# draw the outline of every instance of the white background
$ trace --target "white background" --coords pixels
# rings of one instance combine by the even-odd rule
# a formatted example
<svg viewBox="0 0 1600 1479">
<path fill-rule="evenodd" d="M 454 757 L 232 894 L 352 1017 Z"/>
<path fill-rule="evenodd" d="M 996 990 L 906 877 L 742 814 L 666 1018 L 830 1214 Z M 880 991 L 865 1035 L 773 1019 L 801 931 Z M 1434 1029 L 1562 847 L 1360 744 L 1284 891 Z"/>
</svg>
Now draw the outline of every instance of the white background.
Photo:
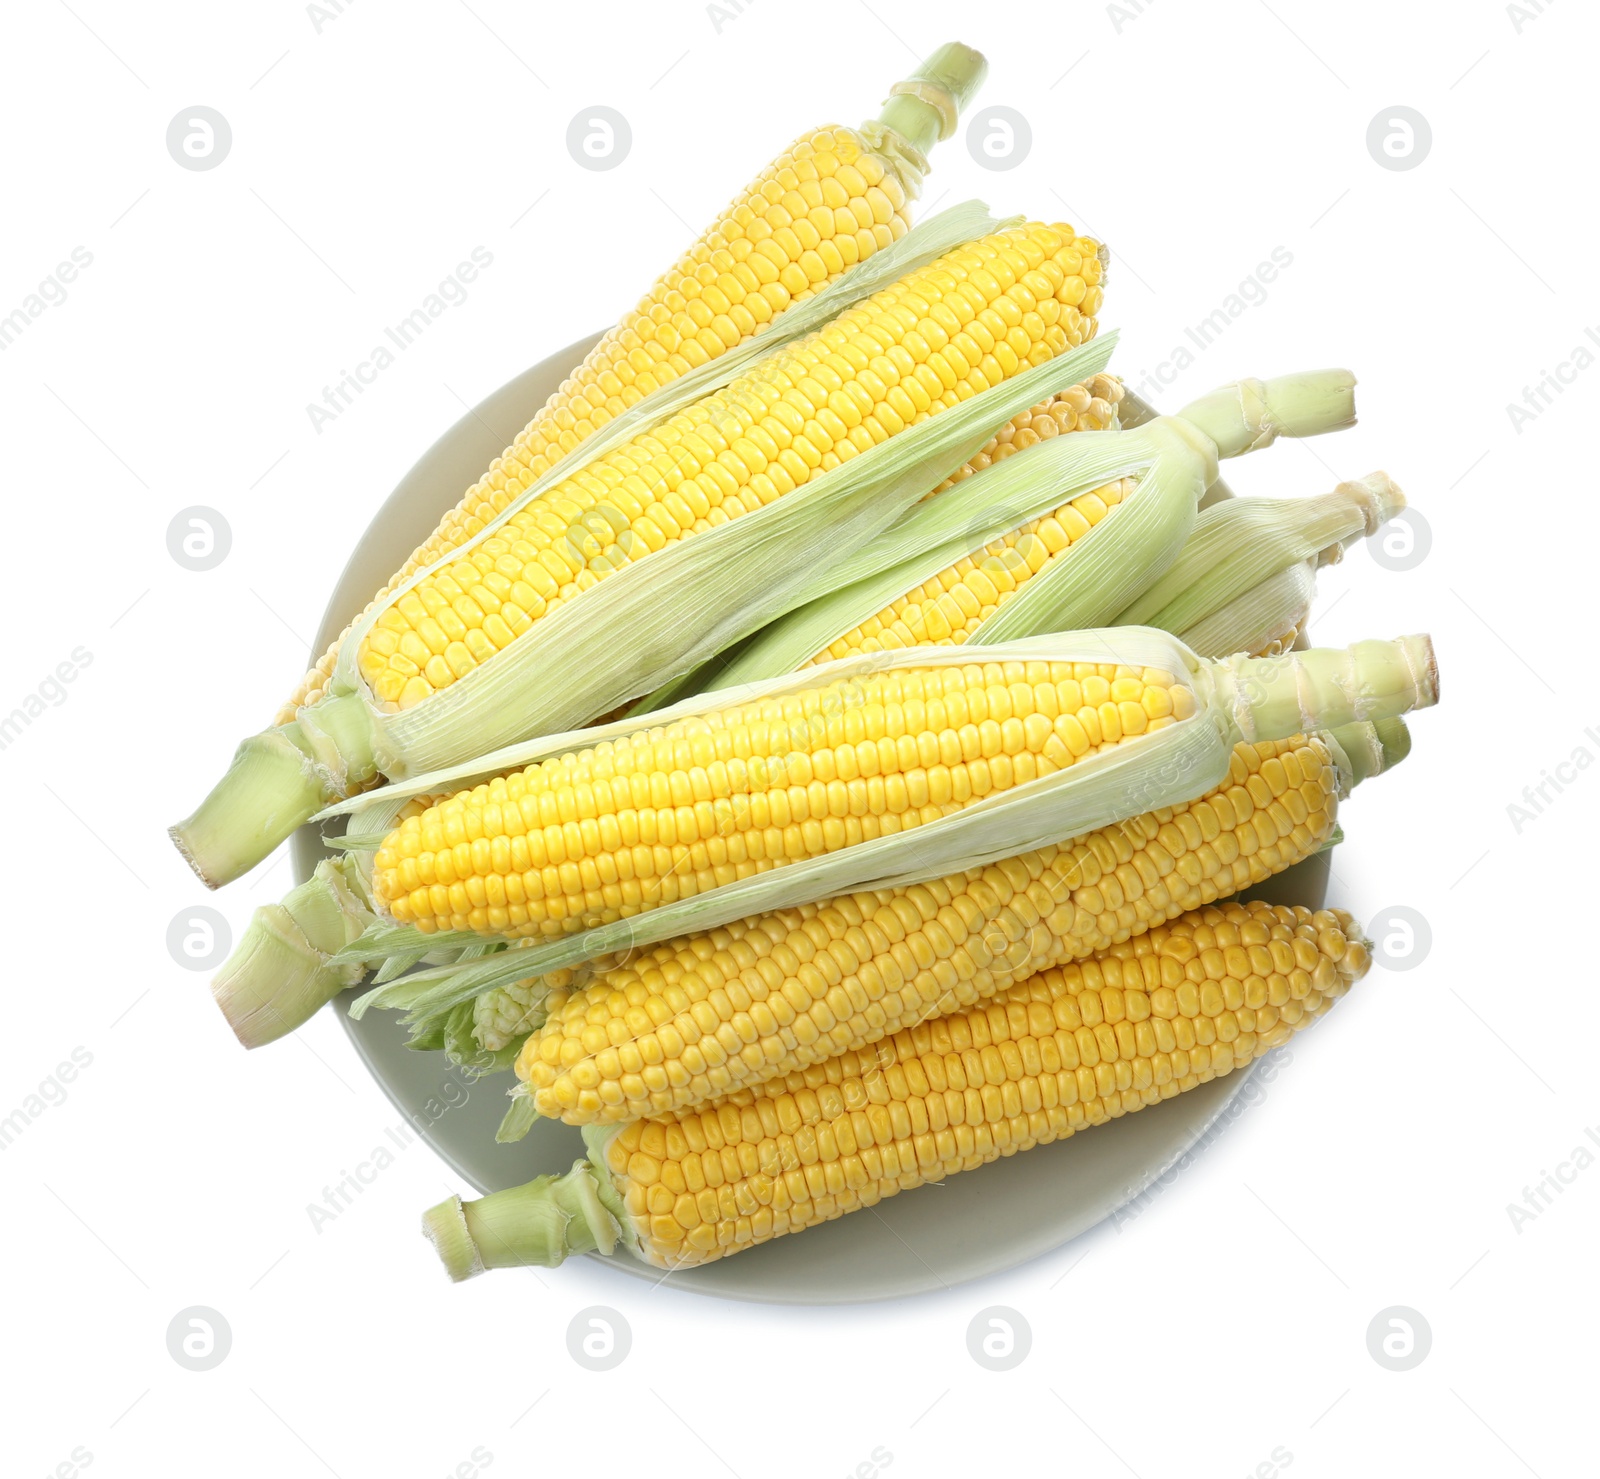
<svg viewBox="0 0 1600 1479">
<path fill-rule="evenodd" d="M 22 703 L 79 646 L 93 659 L 0 758 L 7 801 L 8 1025 L 0 1055 L 0 1117 L 26 1105 L 76 1047 L 93 1061 L 5 1147 L 5 1472 L 109 1474 L 435 1476 L 586 1461 L 672 1474 L 865 1475 L 981 1472 L 1005 1463 L 1080 1476 L 1262 1475 L 1276 1448 L 1296 1476 L 1590 1472 L 1597 1166 L 1517 1230 L 1506 1209 L 1596 1127 L 1593 876 L 1600 775 L 1589 769 L 1519 834 L 1506 808 L 1579 746 L 1600 757 L 1592 635 L 1595 367 L 1519 431 L 1506 410 L 1600 325 L 1594 278 L 1592 64 L 1600 28 L 1584 6 L 1317 4 L 1302 0 L 1104 6 L 761 0 L 718 25 L 698 3 L 526 7 L 500 0 L 352 4 L 319 28 L 301 5 L 33 0 L 6 8 L 0 317 L 81 246 L 94 262 L 0 354 L 8 541 L 0 712 Z M 1095 231 L 1114 253 L 1103 323 L 1125 331 L 1115 369 L 1139 381 L 1278 246 L 1294 263 L 1160 399 L 1170 408 L 1234 376 L 1346 363 L 1361 375 L 1359 428 L 1309 445 L 1282 444 L 1229 472 L 1240 490 L 1307 494 L 1383 466 L 1431 522 L 1433 550 L 1415 571 L 1386 572 L 1361 548 L 1324 578 L 1315 629 L 1323 644 L 1430 629 L 1439 643 L 1444 706 L 1415 720 L 1413 758 L 1347 807 L 1335 897 L 1363 917 L 1402 903 L 1430 921 L 1434 945 L 1417 969 L 1373 975 L 1295 1050 L 1270 1092 L 1142 1215 L 984 1283 L 884 1305 L 780 1310 L 649 1288 L 592 1262 L 450 1287 L 417 1231 L 416 1213 L 460 1186 L 418 1145 L 318 1233 L 306 1210 L 396 1119 L 327 1013 L 297 1038 L 248 1057 L 164 942 L 169 920 L 203 896 L 163 834 L 296 679 L 328 590 L 374 507 L 440 429 L 525 365 L 617 316 L 740 184 L 804 127 L 865 117 L 916 56 L 957 35 L 993 58 L 981 103 L 1013 106 L 1032 124 L 1032 155 L 1004 174 L 979 167 L 959 136 L 940 149 L 923 206 L 970 197 Z M 317 433 L 305 408 L 479 245 L 494 265 L 351 409 Z M 611 173 L 584 172 L 565 151 L 568 120 L 599 103 L 631 120 L 633 153 Z M 966 1351 L 968 1321 L 990 1304 L 1020 1310 L 1034 1332 L 1030 1357 L 1009 1373 L 981 1370 Z M 590 1304 L 620 1309 L 634 1332 L 629 1359 L 600 1375 L 568 1358 L 566 1324 Z M 209 574 L 181 569 L 164 543 L 174 513 L 199 503 L 226 515 L 233 552 Z M 181 170 L 164 147 L 169 120 L 198 104 L 229 119 L 232 153 L 211 172 Z M 167 1323 L 194 1304 L 220 1310 L 233 1331 L 227 1360 L 198 1374 L 168 1357 Z M 1365 146 L 1369 121 L 1400 104 L 1431 122 L 1432 153 L 1413 171 L 1380 169 Z M 1393 1304 L 1422 1312 L 1434 1342 L 1421 1366 L 1395 1374 L 1368 1355 L 1367 1324 Z M 209 901 L 238 928 L 289 881 L 283 858 Z"/>
</svg>

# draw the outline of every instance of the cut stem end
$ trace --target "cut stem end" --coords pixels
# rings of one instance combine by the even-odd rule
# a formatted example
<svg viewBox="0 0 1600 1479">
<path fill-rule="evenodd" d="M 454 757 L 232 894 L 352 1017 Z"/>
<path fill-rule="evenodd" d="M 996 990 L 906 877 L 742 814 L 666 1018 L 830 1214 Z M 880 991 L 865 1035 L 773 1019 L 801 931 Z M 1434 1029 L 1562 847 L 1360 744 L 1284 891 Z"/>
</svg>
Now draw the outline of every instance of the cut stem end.
<svg viewBox="0 0 1600 1479">
<path fill-rule="evenodd" d="M 572 1253 L 595 1251 L 610 1255 L 622 1234 L 617 1217 L 601 1202 L 602 1191 L 591 1163 L 580 1159 L 565 1176 L 548 1175 L 467 1203 L 454 1196 L 423 1214 L 423 1232 L 433 1243 L 452 1280 L 459 1282 L 494 1268 L 526 1266 L 556 1267 Z"/>
<path fill-rule="evenodd" d="M 241 743 L 227 772 L 192 815 L 172 827 L 169 834 L 186 860 L 208 888 L 218 888 L 251 870 L 331 799 L 312 760 L 297 746 L 295 726 L 265 731 Z"/>
<path fill-rule="evenodd" d="M 296 1029 L 342 991 L 360 981 L 365 968 L 330 964 L 331 957 L 375 920 L 349 879 L 347 859 L 323 861 L 308 881 L 291 891 L 281 902 L 258 908 L 238 945 L 212 981 L 213 996 L 239 1041 L 247 1048 L 258 1048 Z"/>
</svg>

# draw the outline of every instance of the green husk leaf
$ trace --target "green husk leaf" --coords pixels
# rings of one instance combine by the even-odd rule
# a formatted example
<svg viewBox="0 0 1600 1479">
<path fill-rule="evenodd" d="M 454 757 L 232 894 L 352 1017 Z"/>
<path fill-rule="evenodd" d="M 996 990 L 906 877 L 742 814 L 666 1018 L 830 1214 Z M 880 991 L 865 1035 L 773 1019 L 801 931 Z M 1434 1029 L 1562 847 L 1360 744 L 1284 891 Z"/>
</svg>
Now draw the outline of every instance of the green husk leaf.
<svg viewBox="0 0 1600 1479">
<path fill-rule="evenodd" d="M 442 931 L 425 937 L 427 943 L 423 946 L 415 932 L 404 926 L 388 925 L 369 930 L 357 941 L 339 952 L 337 959 L 340 965 L 368 964 L 387 960 L 397 953 L 421 947 L 423 953 L 468 948 L 482 948 L 485 944 L 483 937 L 473 932 L 454 932 Z"/>
<path fill-rule="evenodd" d="M 1377 471 L 1360 480 L 1343 483 L 1331 493 L 1307 499 L 1237 498 L 1201 514 L 1178 556 L 1151 588 L 1117 615 L 1117 624 L 1150 625 L 1181 633 L 1278 572 L 1312 558 L 1320 564 L 1332 563 L 1353 540 L 1371 535 L 1405 506 L 1404 496 L 1386 475 Z"/>
<path fill-rule="evenodd" d="M 501 1144 L 514 1143 L 524 1138 L 539 1117 L 525 1085 L 520 1084 L 512 1092 L 510 1104 L 496 1133 L 496 1142 Z"/>
<path fill-rule="evenodd" d="M 732 656 L 707 686 L 724 688 L 792 671 L 892 602 L 948 566 L 1072 498 L 1118 479 L 1145 473 L 1159 454 L 1156 439 L 1141 433 L 1082 432 L 1040 442 L 969 477 L 923 503 L 829 574 L 839 587 L 765 627 Z M 1034 578 L 1029 588 L 1066 563 L 1061 559 Z M 1106 527 L 1123 512 L 1120 506 L 1098 527 Z"/>
<path fill-rule="evenodd" d="M 1281 571 L 1231 601 L 1180 634 L 1184 643 L 1201 656 L 1220 658 L 1236 652 L 1259 652 L 1306 621 L 1315 591 L 1315 561 L 1307 560 Z"/>
<path fill-rule="evenodd" d="M 324 835 L 321 840 L 324 847 L 332 851 L 344 852 L 363 851 L 375 851 L 383 842 L 386 834 L 360 834 L 347 832 L 340 835 Z"/>
</svg>

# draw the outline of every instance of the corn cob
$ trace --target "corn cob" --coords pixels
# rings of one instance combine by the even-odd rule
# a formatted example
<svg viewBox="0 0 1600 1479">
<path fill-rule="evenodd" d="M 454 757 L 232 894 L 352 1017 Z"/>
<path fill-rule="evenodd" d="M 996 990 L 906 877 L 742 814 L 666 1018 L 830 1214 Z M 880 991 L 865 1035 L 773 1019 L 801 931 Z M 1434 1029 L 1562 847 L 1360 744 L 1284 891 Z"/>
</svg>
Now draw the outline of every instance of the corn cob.
<svg viewBox="0 0 1600 1479">
<path fill-rule="evenodd" d="M 924 928 L 892 939 L 891 955 L 856 961 L 845 988 L 853 998 L 867 980 L 876 991 L 887 991 L 908 948 L 919 967 L 914 984 L 943 1012 L 999 989 L 1016 967 L 1017 941 L 1033 937 L 1013 908 L 1026 899 L 1050 928 L 1046 954 L 1025 964 L 1032 971 L 1117 943 L 1180 913 L 1255 886 L 1327 845 L 1337 830 L 1333 797 L 1401 762 L 1411 745 L 1403 719 L 1342 727 L 1331 734 L 1236 746 L 1228 781 L 1192 803 L 1148 813 L 1081 839 L 915 888 L 866 893 L 760 916 L 648 948 L 641 956 L 516 982 L 473 1001 L 473 1053 L 504 1054 L 544 1027 L 519 1070 L 537 1113 L 578 1123 L 592 1109 L 610 1121 L 609 1093 L 569 1109 L 556 1091 L 593 1052 L 640 1042 L 611 1025 L 641 1005 L 652 1022 L 662 1011 L 651 989 L 668 982 L 678 1012 L 702 1000 L 714 1002 L 720 1033 L 732 1020 L 732 993 L 754 1000 L 774 995 L 749 963 L 747 941 L 766 959 L 783 947 L 799 962 L 820 946 L 828 950 L 882 911 L 909 899 L 922 906 Z M 947 1000 L 934 974 L 929 928 L 945 931 L 952 951 L 1002 949 L 1001 955 L 962 977 L 957 995 Z M 1281 824 L 1288 783 L 1294 768 L 1312 784 L 1299 789 L 1305 814 L 1290 833 L 1263 842 L 1256 777 L 1269 787 L 1265 815 Z M 864 1044 L 859 1021 L 854 1035 L 827 1037 L 817 1024 L 800 1031 L 828 1053 Z M 977 927 L 949 911 L 954 900 L 966 901 L 986 889 L 983 919 Z M 882 1002 L 870 992 L 871 1032 L 897 1031 L 911 1019 L 884 1016 Z M 637 1108 L 639 1114 L 681 1107 L 675 1095 Z M 805 983 L 787 974 L 777 988 L 785 997 Z M 784 1031 L 784 1047 L 798 1046 L 794 1022 Z M 691 1037 L 704 1029 L 685 1020 L 676 1030 Z M 903 927 L 898 913 L 882 917 L 889 931 Z M 832 970 L 813 986 L 839 987 Z M 816 940 L 814 921 L 823 922 L 828 943 Z M 1017 866 L 1030 880 L 1019 896 Z M 595 1023 L 605 1028 L 603 1037 L 587 1038 Z M 734 1060 L 723 1071 L 737 1075 L 742 1065 Z M 1311 804 L 1318 788 L 1326 807 Z"/>
<path fill-rule="evenodd" d="M 1197 544 L 1204 548 L 1183 567 L 1205 594 L 1252 567 L 1213 549 L 1223 531 L 1195 518 L 1200 496 L 1215 480 L 1217 460 L 1268 445 L 1277 435 L 1310 436 L 1337 429 L 1353 421 L 1353 378 L 1345 371 L 1318 371 L 1269 381 L 1242 381 L 1131 431 L 1012 447 L 1012 453 L 925 503 L 833 569 L 830 589 L 779 619 L 739 648 L 651 698 L 641 710 L 704 687 L 727 687 L 847 655 L 923 644 L 990 644 L 1041 632 L 1141 623 L 1117 613 L 1152 584 L 1170 581 L 1162 572 Z M 1293 538 L 1341 538 L 1378 499 L 1365 488 L 1349 484 L 1328 499 L 1289 504 L 1297 519 L 1261 512 L 1269 500 L 1243 501 L 1266 535 L 1270 524 L 1273 556 Z"/>
<path fill-rule="evenodd" d="M 293 724 L 246 741 L 228 775 L 172 836 L 203 878 L 218 883 L 243 871 L 323 802 L 361 787 L 384 765 L 393 774 L 444 766 L 533 734 L 588 721 L 796 603 L 822 550 L 866 541 L 924 491 L 923 470 L 958 468 L 972 450 L 971 429 L 991 424 L 984 408 L 1005 416 L 1104 362 L 1103 353 L 1051 362 L 1092 337 L 1101 296 L 1099 247 L 1068 229 L 1029 224 L 970 241 L 849 308 L 808 339 L 779 345 L 727 386 L 615 447 L 597 440 L 559 468 L 452 558 L 417 576 L 364 620 L 339 662 L 350 690 L 301 710 Z M 753 579 L 752 556 L 771 565 L 771 578 Z M 584 624 L 570 620 L 583 597 Z M 802 484 L 808 497 L 784 502 Z"/>
<path fill-rule="evenodd" d="M 1116 425 L 1118 407 L 1126 393 L 1119 378 L 1102 373 L 1084 384 L 1072 387 L 1010 420 L 964 465 L 933 490 L 930 497 L 945 491 L 955 484 L 1040 441 L 1077 431 L 1110 429 Z"/>
<path fill-rule="evenodd" d="M 1395 715 L 1436 700 L 1436 673 L 1426 637 L 1257 660 L 1201 661 L 1169 635 L 1140 627 L 1043 637 L 986 649 L 981 665 L 946 646 L 848 659 L 742 690 L 743 703 L 705 694 L 657 718 L 544 739 L 502 754 L 501 765 L 532 763 L 461 792 L 384 834 L 366 830 L 363 814 L 394 815 L 410 791 L 438 792 L 437 774 L 353 802 L 355 843 L 344 861 L 362 896 L 355 941 L 325 921 L 299 939 L 271 911 L 245 933 L 214 984 L 219 1003 L 245 1041 L 259 1041 L 251 1022 L 269 1006 L 271 1022 L 292 1025 L 347 983 L 343 972 L 361 963 L 508 940 L 517 947 L 381 983 L 351 1009 L 403 1005 L 421 1022 L 505 984 L 753 914 L 871 888 L 898 887 L 987 864 L 1202 795 L 1228 777 L 1234 744 Z M 345 909 L 337 895 L 305 913 Z"/>
<path fill-rule="evenodd" d="M 1097 246 L 1061 228 L 1034 227 L 993 236 L 959 251 L 845 314 L 829 330 L 778 355 L 763 368 L 574 476 L 513 517 L 472 555 L 434 574 L 382 612 L 361 646 L 360 670 L 382 707 L 393 713 L 443 690 L 582 592 L 674 540 L 699 534 L 770 502 L 914 423 L 1092 336 L 1099 299 Z M 897 369 L 907 378 L 892 390 L 885 377 Z"/>
<path fill-rule="evenodd" d="M 679 1110 L 851 1049 L 996 994 L 1037 971 L 1090 955 L 1197 908 L 1252 886 L 1317 852 L 1334 833 L 1338 799 L 1359 779 L 1394 763 L 1403 723 L 1394 719 L 1379 737 L 1368 724 L 1321 736 L 1235 746 L 1229 780 L 1194 802 L 1141 815 L 1078 840 L 907 889 L 863 893 L 759 916 L 663 943 L 588 980 L 553 989 L 533 981 L 483 1009 L 482 1022 L 491 1035 L 533 1030 L 515 1065 L 536 1114 L 581 1125 Z"/>
<path fill-rule="evenodd" d="M 570 1252 L 623 1248 L 654 1267 L 670 1270 L 702 1264 L 1147 1107 L 1248 1064 L 1314 1020 L 1369 969 L 1370 949 L 1349 915 L 1338 911 L 1233 903 L 1201 909 L 1085 960 L 1039 973 L 990 1002 L 937 1019 L 693 1111 L 585 1130 L 590 1155 L 563 1178 L 551 1176 L 465 1205 L 454 1197 L 425 1214 L 424 1227 L 454 1280 L 494 1267 L 559 1264 Z"/>
<path fill-rule="evenodd" d="M 808 666 L 858 653 L 922 645 L 962 645 L 1054 558 L 1085 536 L 1134 490 L 1134 479 L 1121 479 L 1071 499 L 1042 517 L 1030 521 L 950 565 L 833 642 L 801 666 Z"/>
<path fill-rule="evenodd" d="M 534 765 L 447 800 L 402 823 L 375 854 L 373 898 L 390 917 L 428 933 L 448 929 L 514 938 L 576 932 L 791 863 L 933 822 L 989 795 L 1065 770 L 1081 759 L 1194 715 L 1194 690 L 1165 671 L 1103 664 L 1051 663 L 1009 674 L 998 664 L 866 676 L 684 721 Z"/>
<path fill-rule="evenodd" d="M 980 85 L 987 65 L 979 54 L 952 43 L 927 60 L 912 79 L 897 85 L 881 119 L 855 130 L 831 124 L 805 132 L 758 174 L 614 329 L 607 333 L 367 608 L 471 537 L 587 436 L 655 390 L 761 331 L 772 318 L 904 234 L 927 167 L 925 151 L 953 130 L 958 111 Z M 282 725 L 325 695 L 347 627 L 307 674 L 273 722 Z"/>
</svg>

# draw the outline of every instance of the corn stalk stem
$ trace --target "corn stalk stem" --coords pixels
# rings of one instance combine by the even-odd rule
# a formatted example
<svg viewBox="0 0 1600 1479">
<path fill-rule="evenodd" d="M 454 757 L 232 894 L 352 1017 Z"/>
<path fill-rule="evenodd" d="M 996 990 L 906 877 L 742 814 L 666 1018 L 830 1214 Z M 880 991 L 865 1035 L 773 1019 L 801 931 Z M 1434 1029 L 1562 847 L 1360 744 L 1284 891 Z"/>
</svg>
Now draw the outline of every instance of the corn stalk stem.
<svg viewBox="0 0 1600 1479">
<path fill-rule="evenodd" d="M 168 832 L 185 859 L 208 887 L 215 889 L 246 873 L 327 803 L 326 782 L 297 724 L 251 736 L 240 744 L 227 772 L 193 814 L 171 827 Z"/>
<path fill-rule="evenodd" d="M 1411 734 L 1402 718 L 1394 717 L 1375 721 L 1342 726 L 1323 732 L 1321 736 L 1328 745 L 1340 773 L 1342 800 L 1357 785 L 1400 764 L 1411 751 Z"/>
<path fill-rule="evenodd" d="M 1279 435 L 1302 438 L 1339 430 L 1354 424 L 1354 376 L 1345 369 L 1330 369 L 1267 380 L 1247 379 L 1215 391 L 1183 408 L 1181 416 L 1209 436 L 1222 459 L 1270 445 Z"/>
<path fill-rule="evenodd" d="M 926 156 L 934 144 L 950 137 L 956 127 L 959 115 L 981 86 L 988 68 L 983 55 L 959 42 L 945 44 L 923 62 L 909 78 L 895 84 L 877 120 L 862 126 L 862 134 L 894 161 L 908 192 L 915 198 L 928 168 Z"/>
<path fill-rule="evenodd" d="M 379 923 L 369 906 L 352 858 L 322 861 L 309 880 L 290 891 L 281 902 L 258 908 L 235 949 L 212 981 L 213 996 L 242 1045 L 257 1048 L 294 1030 L 341 991 L 359 983 L 366 972 L 363 964 L 330 964 L 332 956 Z"/>
<path fill-rule="evenodd" d="M 1233 727 L 1230 742 L 1286 738 L 1300 732 L 1391 718 L 1437 702 L 1438 672 L 1430 638 L 1417 634 L 1390 641 L 1362 641 L 1344 649 L 1314 649 L 1267 658 L 1235 657 L 1202 665 L 1198 685 L 1209 686 L 1211 707 L 1219 720 Z"/>
<path fill-rule="evenodd" d="M 423 1232 L 433 1243 L 452 1280 L 459 1282 L 494 1268 L 525 1266 L 558 1267 L 570 1254 L 593 1251 L 609 1255 L 626 1236 L 626 1213 L 607 1176 L 587 1160 L 578 1160 L 565 1176 L 550 1175 L 468 1202 L 455 1195 L 427 1211 L 423 1217 Z"/>
</svg>

